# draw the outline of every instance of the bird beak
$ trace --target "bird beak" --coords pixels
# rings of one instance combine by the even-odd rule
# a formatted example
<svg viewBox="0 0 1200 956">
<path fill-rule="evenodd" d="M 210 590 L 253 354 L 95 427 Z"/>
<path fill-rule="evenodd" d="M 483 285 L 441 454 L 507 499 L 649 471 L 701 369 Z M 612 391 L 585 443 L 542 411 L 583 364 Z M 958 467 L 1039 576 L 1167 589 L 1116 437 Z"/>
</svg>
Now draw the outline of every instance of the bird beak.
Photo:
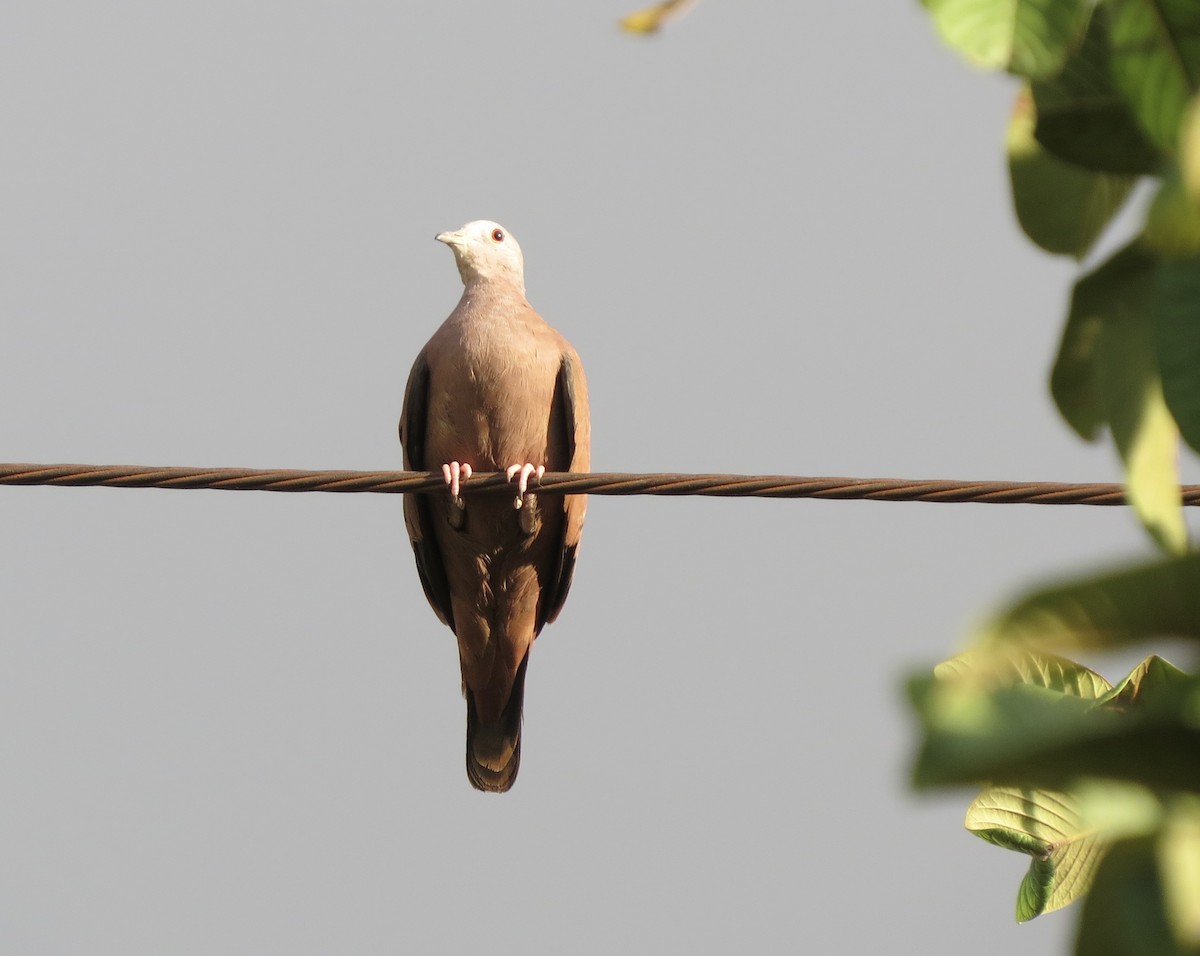
<svg viewBox="0 0 1200 956">
<path fill-rule="evenodd" d="M 454 247 L 462 243 L 464 238 L 461 231 L 448 231 L 440 233 L 435 236 L 435 240 L 446 244 L 452 247 Z"/>
</svg>

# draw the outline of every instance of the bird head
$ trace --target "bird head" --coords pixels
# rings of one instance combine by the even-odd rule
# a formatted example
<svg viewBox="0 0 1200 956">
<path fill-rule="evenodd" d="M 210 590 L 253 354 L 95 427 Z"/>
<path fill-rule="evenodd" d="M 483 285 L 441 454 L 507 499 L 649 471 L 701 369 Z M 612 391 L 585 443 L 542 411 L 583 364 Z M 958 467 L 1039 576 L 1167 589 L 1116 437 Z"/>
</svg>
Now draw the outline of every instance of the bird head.
<svg viewBox="0 0 1200 956">
<path fill-rule="evenodd" d="M 434 238 L 450 246 L 455 256 L 457 266 L 465 286 L 480 280 L 498 280 L 513 283 L 524 293 L 523 258 L 520 247 L 515 238 L 503 227 L 493 221 L 478 220 L 468 223 L 456 231 L 442 232 Z"/>
</svg>

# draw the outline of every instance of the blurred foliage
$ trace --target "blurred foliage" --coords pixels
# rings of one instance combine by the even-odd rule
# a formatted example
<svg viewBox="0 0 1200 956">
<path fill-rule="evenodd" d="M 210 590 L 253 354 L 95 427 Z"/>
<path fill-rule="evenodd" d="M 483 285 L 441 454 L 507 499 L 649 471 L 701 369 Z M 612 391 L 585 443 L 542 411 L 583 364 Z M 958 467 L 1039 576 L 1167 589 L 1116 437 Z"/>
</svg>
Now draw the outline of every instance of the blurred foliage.
<svg viewBox="0 0 1200 956">
<path fill-rule="evenodd" d="M 1074 947 L 1080 955 L 1200 954 L 1200 679 L 1151 654 L 1113 687 L 1097 673 L 1053 650 L 1108 650 L 1156 638 L 1200 639 L 1200 553 L 1190 548 L 1179 483 L 1180 441 L 1200 452 L 1200 3 L 1195 0 L 921 0 L 942 40 L 977 67 L 1006 72 L 1021 80 L 1005 141 L 1015 213 L 1022 230 L 1041 249 L 1088 263 L 1075 283 L 1049 387 L 1067 425 L 1088 442 L 1109 434 L 1124 468 L 1127 498 L 1162 557 L 1041 587 L 1011 602 L 975 629 L 968 651 L 909 681 L 909 696 L 923 733 L 912 776 L 916 787 L 983 786 L 966 813 L 966 828 L 989 843 L 1029 855 L 1031 865 L 1017 892 L 1016 917 L 1022 922 L 1085 897 Z M 1154 194 L 1134 235 L 1103 243 L 1140 179 Z M 692 5 L 692 0 L 669 0 L 628 16 L 621 26 L 634 33 L 651 33 Z M 1097 263 L 1087 259 L 1101 243 L 1118 250 Z"/>
<path fill-rule="evenodd" d="M 942 39 L 975 66 L 1008 72 L 1021 80 L 1006 140 L 1014 207 L 1021 229 L 1047 252 L 1085 260 L 1107 235 L 1139 179 L 1149 182 L 1152 198 L 1134 235 L 1075 281 L 1050 384 L 1052 396 L 1068 426 L 1087 442 L 1109 434 L 1124 467 L 1128 499 L 1163 557 L 1042 587 L 1014 600 L 975 629 L 967 652 L 910 681 L 909 694 L 923 733 L 912 777 L 919 788 L 977 784 L 985 788 L 967 810 L 966 827 L 990 843 L 1031 856 L 1030 868 L 1017 893 L 1017 918 L 1024 921 L 1085 896 L 1075 946 L 1079 954 L 1200 953 L 1200 679 L 1151 654 L 1113 688 L 1092 670 L 1051 652 L 1108 650 L 1155 638 L 1200 639 L 1200 552 L 1190 551 L 1179 486 L 1180 440 L 1200 451 L 1200 4 L 1192 0 L 921 0 Z"/>
</svg>

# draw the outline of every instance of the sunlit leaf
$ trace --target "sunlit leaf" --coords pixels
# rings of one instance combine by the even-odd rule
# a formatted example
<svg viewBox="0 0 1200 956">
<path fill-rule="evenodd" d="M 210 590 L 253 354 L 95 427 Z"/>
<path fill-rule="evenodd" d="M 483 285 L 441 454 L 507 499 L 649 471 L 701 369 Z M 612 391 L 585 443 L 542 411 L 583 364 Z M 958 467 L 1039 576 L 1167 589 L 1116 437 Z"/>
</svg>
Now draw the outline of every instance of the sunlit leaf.
<svg viewBox="0 0 1200 956">
<path fill-rule="evenodd" d="M 1179 162 L 1183 180 L 1188 193 L 1194 204 L 1200 205 L 1200 95 L 1196 95 L 1192 100 L 1186 112 L 1181 131 Z"/>
<path fill-rule="evenodd" d="M 1018 890 L 1017 919 L 1022 922 L 1067 905 L 1087 892 L 1098 864 L 1107 847 L 1106 835 L 1083 826 L 1074 796 L 1069 792 L 1012 787 L 988 787 L 967 809 L 965 825 L 970 832 L 993 844 L 1028 854 L 1031 858 L 1030 869 Z"/>
<path fill-rule="evenodd" d="M 1177 170 L 1162 182 L 1149 209 L 1142 240 L 1146 246 L 1161 254 L 1164 259 L 1193 258 L 1200 256 L 1200 208 L 1189 197 Z"/>
<path fill-rule="evenodd" d="M 1134 183 L 1134 177 L 1099 173 L 1064 160 L 1046 150 L 1034 136 L 1036 119 L 1033 101 L 1027 89 L 1018 95 L 1006 138 L 1009 169 L 1015 210 L 1021 227 L 1030 239 L 1047 251 L 1082 258 L 1124 202 Z"/>
<path fill-rule="evenodd" d="M 1097 832 L 1102 832 L 1110 841 L 1154 834 L 1161 828 L 1165 810 L 1162 801 L 1152 790 L 1139 784 L 1103 779 L 1086 779 L 1071 789 L 1080 825 Z"/>
<path fill-rule="evenodd" d="M 1112 689 L 1103 676 L 1077 662 L 1026 646 L 1007 644 L 988 648 L 974 648 L 936 666 L 933 672 L 937 678 L 973 681 L 983 688 L 1021 683 L 1088 699 L 1098 699 Z"/>
<path fill-rule="evenodd" d="M 1200 802 L 1195 798 L 1178 798 L 1173 804 L 1156 847 L 1166 912 L 1172 933 L 1182 951 L 1200 952 Z"/>
<path fill-rule="evenodd" d="M 1100 697 L 1101 704 L 1109 707 L 1132 708 L 1148 713 L 1159 707 L 1174 707 L 1176 697 L 1180 694 L 1186 694 L 1194 685 L 1194 678 L 1158 655 L 1150 655 L 1136 666 L 1126 677 Z"/>
<path fill-rule="evenodd" d="M 1005 70 L 1030 78 L 1048 76 L 1058 71 L 1070 53 L 1081 41 L 1091 8 L 1089 0 L 921 0 L 934 18 L 936 28 L 944 41 L 977 66 Z"/>
</svg>

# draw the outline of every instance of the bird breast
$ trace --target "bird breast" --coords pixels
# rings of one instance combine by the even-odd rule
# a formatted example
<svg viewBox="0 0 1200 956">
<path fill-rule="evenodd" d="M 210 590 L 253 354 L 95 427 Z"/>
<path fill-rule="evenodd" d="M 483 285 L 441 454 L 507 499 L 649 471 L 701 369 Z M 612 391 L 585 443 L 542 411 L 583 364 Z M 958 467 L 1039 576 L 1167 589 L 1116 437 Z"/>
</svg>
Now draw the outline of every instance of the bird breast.
<svg viewBox="0 0 1200 956">
<path fill-rule="evenodd" d="M 547 348 L 548 343 L 498 323 L 478 323 L 459 334 L 450 353 L 450 360 L 440 363 L 430 382 L 431 423 L 429 449 L 434 462 L 467 461 L 477 470 L 501 470 L 514 463 L 544 464 L 547 448 L 548 418 L 560 354 Z"/>
</svg>

